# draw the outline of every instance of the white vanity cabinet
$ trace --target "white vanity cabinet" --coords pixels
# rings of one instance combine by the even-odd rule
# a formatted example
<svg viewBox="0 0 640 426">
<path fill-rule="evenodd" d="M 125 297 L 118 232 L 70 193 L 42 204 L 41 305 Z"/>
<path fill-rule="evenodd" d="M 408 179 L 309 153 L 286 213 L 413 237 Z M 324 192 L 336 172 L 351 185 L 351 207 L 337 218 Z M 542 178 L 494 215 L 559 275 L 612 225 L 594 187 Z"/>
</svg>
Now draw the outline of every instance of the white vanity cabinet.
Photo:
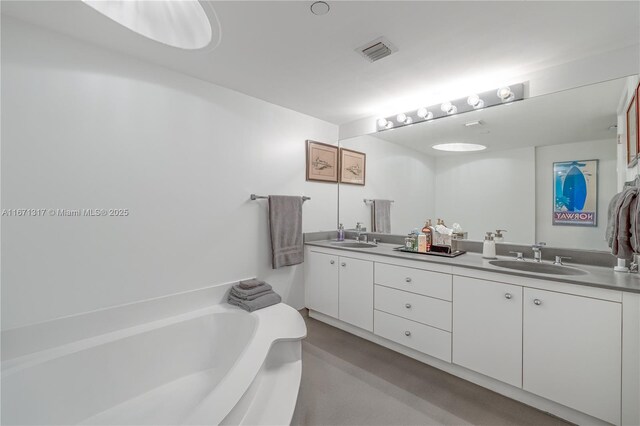
<svg viewBox="0 0 640 426">
<path fill-rule="evenodd" d="M 308 251 L 305 257 L 305 276 L 306 306 L 309 308 L 330 316 L 338 318 L 339 312 L 339 256 L 311 251 Z"/>
<path fill-rule="evenodd" d="M 640 295 L 602 288 L 499 273 L 478 269 L 388 256 L 309 246 L 307 250 L 305 266 L 307 306 L 311 316 L 515 399 L 579 424 L 639 424 L 640 410 L 636 409 L 640 394 L 640 382 L 637 375 L 639 340 Z"/>
<path fill-rule="evenodd" d="M 530 392 L 615 424 L 620 424 L 621 389 L 622 305 L 615 302 L 525 287 L 524 294 L 523 337 L 523 388 Z"/>
<path fill-rule="evenodd" d="M 465 277 L 453 276 L 453 363 L 517 387 L 522 387 L 522 311 L 523 289 L 519 286 Z"/>
<path fill-rule="evenodd" d="M 353 325 L 368 331 L 373 331 L 373 262 L 364 260 L 313 251 L 308 251 L 306 255 L 305 266 L 306 306 L 311 309 Z"/>
<path fill-rule="evenodd" d="M 373 331 L 373 262 L 351 258 L 344 257 L 340 257 L 339 280 L 339 319 L 348 323 L 369 331 Z"/>
</svg>

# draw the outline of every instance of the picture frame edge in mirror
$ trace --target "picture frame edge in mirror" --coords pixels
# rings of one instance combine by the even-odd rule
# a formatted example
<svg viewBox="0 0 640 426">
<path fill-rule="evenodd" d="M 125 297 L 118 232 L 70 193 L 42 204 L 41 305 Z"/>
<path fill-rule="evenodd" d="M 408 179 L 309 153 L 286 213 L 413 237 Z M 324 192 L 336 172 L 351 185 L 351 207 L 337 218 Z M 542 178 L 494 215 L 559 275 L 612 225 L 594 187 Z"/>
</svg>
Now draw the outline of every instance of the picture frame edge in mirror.
<svg viewBox="0 0 640 426">
<path fill-rule="evenodd" d="M 345 148 L 340 147 L 340 151 L 339 155 L 340 159 L 339 174 L 339 183 L 344 184 L 364 186 L 366 185 L 366 153 Z M 345 162 L 344 159 L 344 153 L 346 152 L 362 156 L 362 182 L 345 180 L 344 171 Z"/>
<path fill-rule="evenodd" d="M 634 167 L 638 161 L 638 154 L 640 146 L 638 127 L 639 122 L 638 113 L 638 94 L 640 86 L 640 82 L 634 91 L 633 90 L 631 99 L 628 104 L 625 115 L 626 127 L 626 137 L 627 159 L 627 168 Z M 635 130 L 634 134 L 631 134 L 631 125 L 632 119 L 635 123 Z M 631 148 L 633 147 L 635 152 L 632 154 Z M 635 112 L 631 110 L 635 107 Z"/>
</svg>

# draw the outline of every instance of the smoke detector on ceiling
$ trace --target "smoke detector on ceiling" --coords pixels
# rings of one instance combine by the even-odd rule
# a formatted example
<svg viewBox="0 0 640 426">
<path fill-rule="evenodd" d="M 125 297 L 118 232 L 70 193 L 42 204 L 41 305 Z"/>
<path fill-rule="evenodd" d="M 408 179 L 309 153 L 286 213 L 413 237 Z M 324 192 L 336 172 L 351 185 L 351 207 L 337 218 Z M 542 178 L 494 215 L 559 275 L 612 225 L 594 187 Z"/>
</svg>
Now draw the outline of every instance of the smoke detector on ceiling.
<svg viewBox="0 0 640 426">
<path fill-rule="evenodd" d="M 380 37 L 356 49 L 359 54 L 371 62 L 377 61 L 391 55 L 391 54 L 396 52 L 398 49 L 384 37 Z"/>
</svg>

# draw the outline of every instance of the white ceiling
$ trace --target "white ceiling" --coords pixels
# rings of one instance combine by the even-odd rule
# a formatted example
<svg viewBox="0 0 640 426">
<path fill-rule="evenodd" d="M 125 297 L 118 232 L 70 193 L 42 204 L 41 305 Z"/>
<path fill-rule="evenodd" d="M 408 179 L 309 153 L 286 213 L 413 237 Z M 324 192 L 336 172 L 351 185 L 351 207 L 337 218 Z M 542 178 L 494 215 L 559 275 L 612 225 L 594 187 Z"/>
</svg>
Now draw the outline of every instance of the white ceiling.
<svg viewBox="0 0 640 426">
<path fill-rule="evenodd" d="M 601 2 L 471 1 L 438 2 L 434 1 L 329 1 L 332 10 L 326 16 L 315 16 L 309 12 L 310 1 L 253 1 L 211 2 L 220 21 L 222 33 L 221 44 L 215 50 L 183 51 L 143 38 L 77 1 L 2 1 L 2 13 L 9 15 L 118 51 L 338 124 L 377 114 L 399 100 L 417 96 L 429 97 L 460 84 L 478 84 L 477 91 L 494 87 L 500 81 L 599 53 L 637 44 L 640 39 L 640 2 Z M 384 35 L 400 50 L 396 54 L 371 64 L 357 54 L 353 49 Z"/>
<path fill-rule="evenodd" d="M 487 151 L 550 145 L 597 140 L 616 140 L 616 130 L 608 127 L 617 124 L 617 108 L 623 92 L 626 87 L 626 78 L 611 81 L 536 97 L 513 103 L 420 123 L 377 133 L 372 136 L 415 149 L 433 156 L 460 155 L 465 154 L 437 151 L 431 147 L 436 144 L 456 142 L 477 143 L 487 146 Z M 483 125 L 467 127 L 463 124 L 479 120 L 483 121 Z M 343 142 L 348 146 L 348 140 Z"/>
</svg>

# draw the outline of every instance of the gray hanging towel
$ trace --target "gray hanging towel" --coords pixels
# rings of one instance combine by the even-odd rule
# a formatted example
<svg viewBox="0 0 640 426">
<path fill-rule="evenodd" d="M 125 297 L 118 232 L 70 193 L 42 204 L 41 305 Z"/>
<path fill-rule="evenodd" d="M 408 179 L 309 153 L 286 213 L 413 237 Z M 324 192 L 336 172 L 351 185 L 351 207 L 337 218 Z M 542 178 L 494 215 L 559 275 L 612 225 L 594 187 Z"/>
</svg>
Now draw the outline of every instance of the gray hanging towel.
<svg viewBox="0 0 640 426">
<path fill-rule="evenodd" d="M 372 232 L 381 233 L 391 233 L 390 218 L 390 214 L 391 200 L 384 200 L 374 199 L 371 204 L 372 208 Z"/>
<path fill-rule="evenodd" d="M 272 253 L 272 267 L 275 269 L 285 266 L 294 265 L 302 263 L 304 259 L 302 228 L 302 197 L 296 196 L 283 196 L 269 195 L 269 218 Z"/>
</svg>

